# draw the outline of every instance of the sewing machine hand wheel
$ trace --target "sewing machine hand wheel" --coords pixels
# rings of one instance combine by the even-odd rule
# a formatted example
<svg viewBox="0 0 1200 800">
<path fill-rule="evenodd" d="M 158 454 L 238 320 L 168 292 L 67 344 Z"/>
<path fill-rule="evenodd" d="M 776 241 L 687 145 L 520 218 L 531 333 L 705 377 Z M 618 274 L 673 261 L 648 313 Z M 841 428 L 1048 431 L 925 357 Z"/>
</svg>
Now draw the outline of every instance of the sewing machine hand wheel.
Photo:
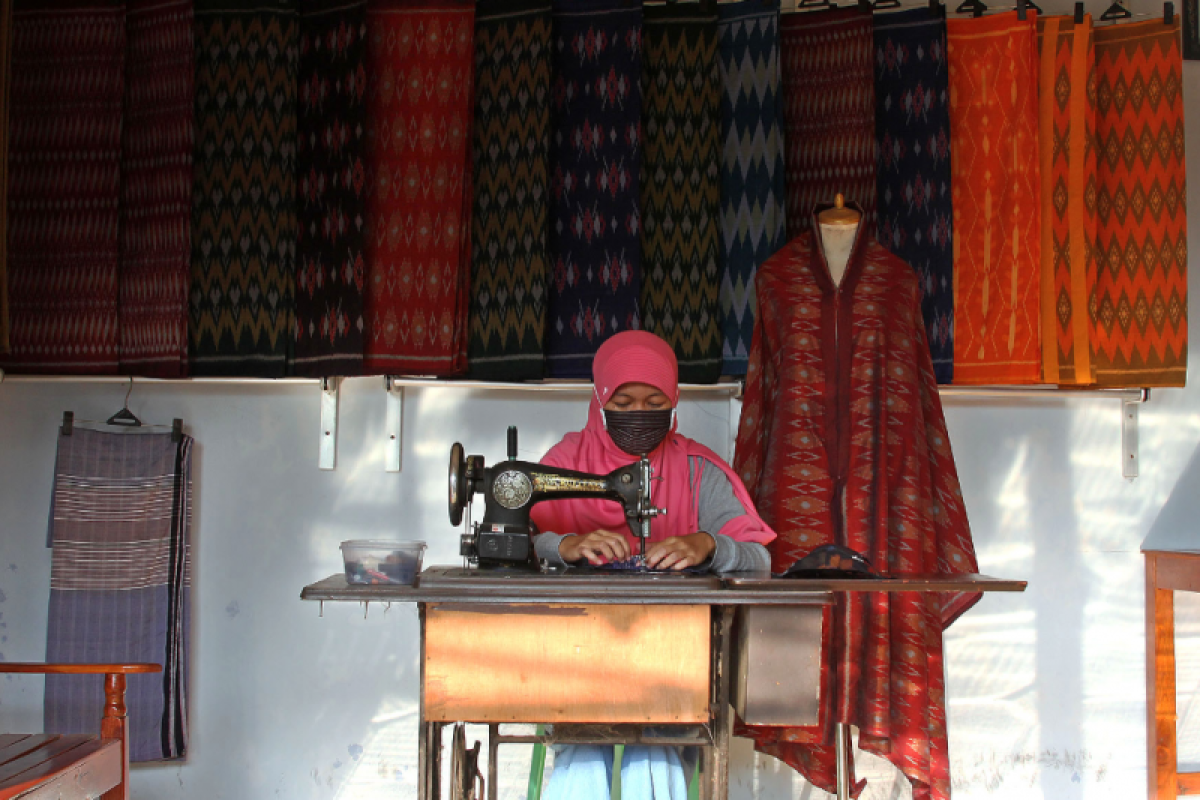
<svg viewBox="0 0 1200 800">
<path fill-rule="evenodd" d="M 462 444 L 455 442 L 451 449 L 448 475 L 449 491 L 449 514 L 452 525 L 457 526 L 461 524 L 464 510 L 469 497 L 470 487 L 467 486 L 466 469 L 466 461 Z"/>
<path fill-rule="evenodd" d="M 451 786 L 451 800 L 484 800 L 485 792 L 484 782 L 478 767 L 481 742 L 476 741 L 471 749 L 467 748 L 465 738 L 465 725 L 457 722 L 453 728 L 452 739 Z"/>
</svg>

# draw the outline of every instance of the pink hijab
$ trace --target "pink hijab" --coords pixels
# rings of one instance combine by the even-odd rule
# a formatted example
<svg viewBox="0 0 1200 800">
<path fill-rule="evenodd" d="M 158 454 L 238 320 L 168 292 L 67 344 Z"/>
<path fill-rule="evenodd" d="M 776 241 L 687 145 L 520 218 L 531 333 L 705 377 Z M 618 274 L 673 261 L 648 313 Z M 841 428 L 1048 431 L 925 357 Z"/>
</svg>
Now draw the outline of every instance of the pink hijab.
<svg viewBox="0 0 1200 800">
<path fill-rule="evenodd" d="M 589 408 L 587 425 L 582 431 L 568 434 L 547 452 L 540 463 L 604 475 L 637 459 L 619 449 L 606 431 L 602 409 L 619 386 L 635 382 L 649 384 L 666 394 L 675 408 L 679 399 L 677 358 L 670 346 L 662 339 L 645 331 L 628 331 L 614 335 L 600 346 L 593 363 L 594 391 Z M 655 479 L 651 495 L 654 505 L 669 512 L 652 520 L 650 542 L 693 533 L 698 530 L 698 498 L 693 494 L 689 477 L 689 457 L 698 456 L 725 472 L 736 496 L 748 512 L 728 522 L 719 532 L 739 541 L 767 543 L 777 536 L 758 515 L 743 484 L 722 459 L 706 447 L 677 433 L 675 422 L 663 443 L 649 454 Z M 585 534 L 601 528 L 624 533 L 636 552 L 637 541 L 630 532 L 620 504 L 612 500 L 552 500 L 537 504 L 530 514 L 541 531 Z M 697 487 L 703 465 L 698 465 Z"/>
</svg>

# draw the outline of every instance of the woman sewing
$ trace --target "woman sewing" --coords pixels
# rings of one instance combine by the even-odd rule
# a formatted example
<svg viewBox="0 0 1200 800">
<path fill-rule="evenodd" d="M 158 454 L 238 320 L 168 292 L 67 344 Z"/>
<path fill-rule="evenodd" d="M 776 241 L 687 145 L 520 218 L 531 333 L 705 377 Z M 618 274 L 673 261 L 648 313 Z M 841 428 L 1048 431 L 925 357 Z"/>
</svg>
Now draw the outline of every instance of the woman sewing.
<svg viewBox="0 0 1200 800">
<path fill-rule="evenodd" d="M 541 463 L 604 475 L 647 455 L 653 468 L 652 503 L 669 513 L 653 518 L 644 567 L 652 569 L 699 569 L 721 572 L 771 569 L 766 546 L 776 535 L 759 517 L 743 484 L 723 460 L 709 449 L 676 432 L 676 409 L 679 398 L 677 359 L 669 344 L 648 332 L 630 331 L 611 336 L 598 350 L 593 363 L 594 390 L 584 430 L 566 436 L 545 454 Z M 534 542 L 538 558 L 554 566 L 586 563 L 596 567 L 629 560 L 640 545 L 628 530 L 621 505 L 607 500 L 581 499 L 539 503 L 530 514 L 540 533 Z M 636 797 L 679 798 L 686 797 L 686 754 L 673 747 L 626 747 L 621 769 L 623 794 Z M 556 747 L 555 764 L 546 798 L 608 797 L 614 755 L 611 747 L 577 745 Z"/>
</svg>

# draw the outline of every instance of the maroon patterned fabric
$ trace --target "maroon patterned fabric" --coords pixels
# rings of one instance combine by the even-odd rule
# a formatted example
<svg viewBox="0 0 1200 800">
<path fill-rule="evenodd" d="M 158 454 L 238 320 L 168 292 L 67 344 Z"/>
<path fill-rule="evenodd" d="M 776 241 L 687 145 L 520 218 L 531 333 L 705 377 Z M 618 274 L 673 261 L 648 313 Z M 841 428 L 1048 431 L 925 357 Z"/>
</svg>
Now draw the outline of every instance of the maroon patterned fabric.
<svg viewBox="0 0 1200 800">
<path fill-rule="evenodd" d="M 807 228 L 810 214 L 817 203 L 833 202 L 836 193 L 843 193 L 847 203 L 856 203 L 863 209 L 865 229 L 875 231 L 876 179 L 872 16 L 853 9 L 820 12 L 785 15 L 780 22 L 781 72 L 785 150 L 787 238 L 793 238 Z"/>
<path fill-rule="evenodd" d="M 367 205 L 367 278 L 364 369 L 373 374 L 452 375 L 467 369 L 467 319 L 470 275 L 471 141 L 474 5 L 466 0 L 380 0 L 368 8 L 367 172 L 371 183 Z"/>
<path fill-rule="evenodd" d="M 810 228 L 761 265 L 756 278 L 758 309 L 734 464 L 764 519 L 779 535 L 770 545 L 773 571 L 783 571 L 821 544 L 841 544 L 865 555 L 878 571 L 894 574 L 962 574 L 978 570 L 924 329 L 915 271 L 876 242 L 862 223 L 844 277 L 834 285 L 819 248 L 815 215 Z M 943 629 L 978 600 L 979 594 L 847 593 L 835 613 L 832 629 L 833 693 L 825 720 L 859 726 L 859 747 L 888 759 L 912 781 L 914 799 L 950 797 L 941 636 Z M 830 729 L 749 728 L 760 750 L 785 760 L 826 791 L 833 791 L 835 759 Z"/>
<path fill-rule="evenodd" d="M 10 293 L 11 349 L 3 364 L 12 371 L 52 373 L 116 373 L 118 366 L 118 243 L 124 58 L 126 41 L 124 6 L 111 2 L 20 0 L 14 8 L 10 124 L 8 276 Z"/>
<path fill-rule="evenodd" d="M 186 376 L 188 372 L 188 292 L 190 280 L 194 77 L 193 7 L 191 0 L 127 0 L 125 98 L 122 144 L 119 293 L 120 372 L 166 378 Z"/>
</svg>

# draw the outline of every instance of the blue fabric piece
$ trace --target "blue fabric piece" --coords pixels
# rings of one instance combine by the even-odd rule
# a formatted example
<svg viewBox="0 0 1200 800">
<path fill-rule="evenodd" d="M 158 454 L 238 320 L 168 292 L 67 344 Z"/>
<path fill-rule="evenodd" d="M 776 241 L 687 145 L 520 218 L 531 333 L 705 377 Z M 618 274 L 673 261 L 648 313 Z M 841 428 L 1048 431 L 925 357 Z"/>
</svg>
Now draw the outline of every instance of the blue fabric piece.
<svg viewBox="0 0 1200 800">
<path fill-rule="evenodd" d="M 544 800 L 609 800 L 611 792 L 613 761 L 613 746 L 604 745 L 562 745 L 554 747 L 554 763 Z"/>
<path fill-rule="evenodd" d="M 878 241 L 912 266 L 921 279 L 923 316 L 937 382 L 953 382 L 953 290 L 950 126 L 945 16 L 922 7 L 902 12 L 874 16 Z"/>
<path fill-rule="evenodd" d="M 754 326 L 754 278 L 758 266 L 785 244 L 785 176 L 780 97 L 779 0 L 760 0 L 753 2 L 718 4 L 718 50 L 723 91 L 720 110 L 722 129 L 721 198 L 721 231 L 725 269 L 720 296 L 723 327 L 723 375 L 745 375 Z"/>
<path fill-rule="evenodd" d="M 641 328 L 639 298 L 642 282 L 639 199 L 642 146 L 641 140 L 642 6 L 632 0 L 555 0 L 553 7 L 553 81 L 551 97 L 549 275 L 545 366 L 550 377 L 591 379 L 591 362 L 599 345 L 615 332 Z"/>
<path fill-rule="evenodd" d="M 621 764 L 621 800 L 687 800 L 687 779 L 694 764 L 685 765 L 678 747 L 626 745 Z M 555 747 L 553 768 L 544 800 L 610 800 L 613 766 L 613 747 L 606 745 L 561 745 Z"/>
<path fill-rule="evenodd" d="M 621 790 L 622 800 L 687 800 L 687 776 L 677 748 L 664 746 L 634 746 L 626 745 L 621 766 Z"/>
</svg>

